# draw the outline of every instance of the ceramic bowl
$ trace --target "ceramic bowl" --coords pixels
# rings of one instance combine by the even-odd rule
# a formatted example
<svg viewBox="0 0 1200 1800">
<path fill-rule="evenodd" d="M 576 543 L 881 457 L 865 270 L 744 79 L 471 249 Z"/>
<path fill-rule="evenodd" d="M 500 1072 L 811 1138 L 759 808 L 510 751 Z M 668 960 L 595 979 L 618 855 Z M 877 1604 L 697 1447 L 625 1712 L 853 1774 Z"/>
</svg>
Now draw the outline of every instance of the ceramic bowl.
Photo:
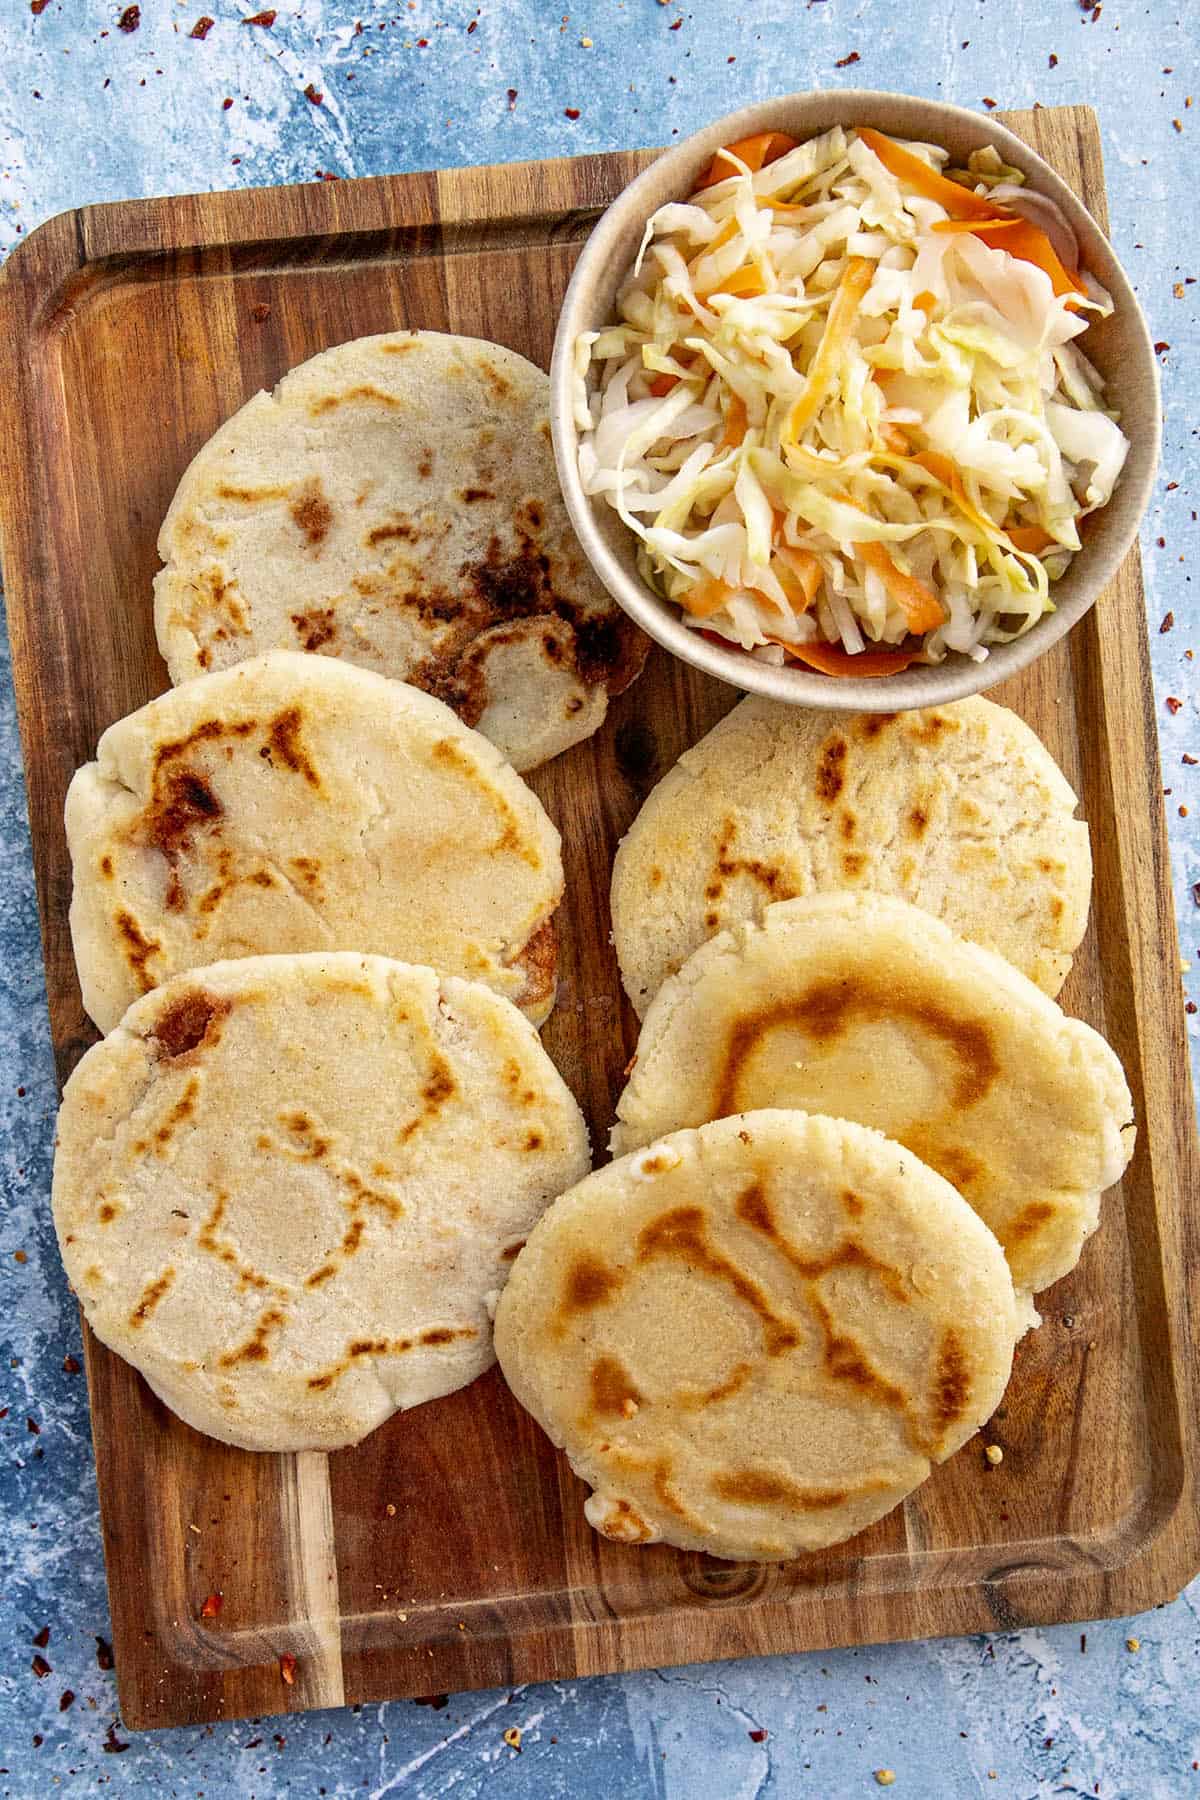
<svg viewBox="0 0 1200 1800">
<path fill-rule="evenodd" d="M 1107 239 L 1078 198 L 1046 162 L 994 118 L 923 98 L 869 90 L 821 90 L 764 101 L 723 117 L 666 152 L 628 186 L 601 216 L 580 256 L 560 312 L 551 371 L 551 412 L 554 446 L 562 492 L 582 548 L 609 593 L 652 638 L 686 662 L 745 690 L 787 702 L 839 711 L 910 708 L 944 703 L 990 688 L 1026 666 L 1056 643 L 1094 604 L 1132 544 L 1149 499 L 1159 452 L 1160 404 L 1157 367 L 1150 335 L 1133 290 Z M 720 146 L 772 128 L 803 141 L 839 123 L 847 128 L 867 124 L 895 137 L 943 145 L 959 165 L 976 149 L 993 144 L 1003 159 L 1023 172 L 1030 187 L 1057 202 L 1077 235 L 1083 264 L 1111 294 L 1116 309 L 1109 319 L 1090 325 L 1082 345 L 1103 376 L 1132 448 L 1109 505 L 1091 517 L 1084 545 L 1052 590 L 1056 609 L 1014 642 L 993 646 L 982 663 L 954 653 L 939 665 L 919 665 L 882 679 L 833 679 L 797 666 L 776 667 L 711 641 L 684 625 L 679 610 L 660 598 L 638 574 L 635 540 L 603 497 L 586 496 L 578 472 L 578 435 L 572 408 L 573 348 L 580 332 L 601 328 L 615 320 L 615 296 L 636 255 L 647 218 L 667 200 L 685 197 Z"/>
</svg>

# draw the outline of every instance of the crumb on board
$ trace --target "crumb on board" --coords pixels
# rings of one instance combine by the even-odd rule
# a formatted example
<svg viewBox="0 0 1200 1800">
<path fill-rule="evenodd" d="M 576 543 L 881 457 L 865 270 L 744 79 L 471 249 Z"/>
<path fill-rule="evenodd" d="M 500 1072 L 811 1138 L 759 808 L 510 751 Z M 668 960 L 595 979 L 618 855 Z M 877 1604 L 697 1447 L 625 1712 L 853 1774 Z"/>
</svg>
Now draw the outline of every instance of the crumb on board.
<svg viewBox="0 0 1200 1800">
<path fill-rule="evenodd" d="M 874 1778 L 879 1787 L 894 1785 L 896 1778 L 895 1772 L 887 1767 L 874 1770 Z"/>
<path fill-rule="evenodd" d="M 503 1734 L 503 1741 L 510 1748 L 517 1752 L 521 1752 L 522 1735 L 521 1728 L 514 1726 L 506 1729 Z"/>
<path fill-rule="evenodd" d="M 986 1446 L 984 1453 L 987 1463 L 994 1467 L 1000 1465 L 1003 1461 L 1003 1450 L 999 1444 L 991 1443 Z"/>
</svg>

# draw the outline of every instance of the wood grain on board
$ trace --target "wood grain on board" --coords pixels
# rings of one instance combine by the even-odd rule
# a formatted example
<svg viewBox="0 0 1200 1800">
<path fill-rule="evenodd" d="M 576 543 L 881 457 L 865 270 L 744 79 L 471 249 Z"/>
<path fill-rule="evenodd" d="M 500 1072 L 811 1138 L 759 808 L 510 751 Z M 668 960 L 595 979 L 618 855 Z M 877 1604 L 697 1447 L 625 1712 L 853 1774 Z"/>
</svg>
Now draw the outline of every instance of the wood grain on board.
<svg viewBox="0 0 1200 1800">
<path fill-rule="evenodd" d="M 1138 1106 L 1139 1149 L 1077 1271 L 1042 1298 L 1043 1326 L 1024 1341 L 994 1432 L 1006 1458 L 992 1471 L 970 1445 L 894 1514 L 844 1546 L 779 1567 L 734 1566 L 660 1547 L 640 1550 L 602 1541 L 583 1521 L 581 1485 L 492 1373 L 463 1392 L 395 1419 L 355 1450 L 332 1456 L 252 1456 L 205 1439 L 173 1418 L 129 1367 L 88 1337 L 88 1370 L 123 1718 L 136 1728 L 708 1658 L 1130 1612 L 1174 1595 L 1200 1564 L 1192 1475 L 1198 1424 L 1188 1286 L 1198 1266 L 1196 1154 L 1137 553 L 1066 642 L 998 693 L 1042 735 L 1080 794 L 1097 862 L 1093 924 L 1062 999 L 1117 1046 Z M 491 337 L 547 365 L 559 300 L 590 222 L 648 158 L 626 155 L 104 206 L 54 219 L 19 247 L 0 280 L 4 561 L 55 1047 L 64 1078 L 93 1036 L 82 1012 L 67 930 L 70 875 L 61 819 L 66 784 L 105 726 L 167 686 L 154 643 L 150 597 L 157 528 L 190 455 L 247 396 L 321 348 L 357 335 L 410 325 Z M 544 1038 L 603 1144 L 635 1033 L 607 937 L 612 849 L 654 781 L 736 701 L 737 694 L 657 653 L 597 736 L 538 772 L 533 783 L 564 834 L 569 889 L 562 919 L 561 996 Z M 1008 119 L 1105 218 L 1098 130 L 1087 109 L 1056 109 Z M 213 1590 L 225 1596 L 217 1619 L 199 1617 Z M 281 1679 L 283 1654 L 297 1658 L 293 1684 Z"/>
</svg>

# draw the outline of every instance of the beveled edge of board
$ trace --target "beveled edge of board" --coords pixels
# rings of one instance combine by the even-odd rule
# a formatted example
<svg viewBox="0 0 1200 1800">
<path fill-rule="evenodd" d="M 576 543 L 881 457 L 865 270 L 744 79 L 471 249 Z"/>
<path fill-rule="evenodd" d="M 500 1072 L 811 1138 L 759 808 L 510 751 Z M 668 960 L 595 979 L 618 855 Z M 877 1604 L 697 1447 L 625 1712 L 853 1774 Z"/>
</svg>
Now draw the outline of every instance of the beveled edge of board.
<svg viewBox="0 0 1200 1800">
<path fill-rule="evenodd" d="M 1186 1275 L 1200 1260 L 1183 1201 L 1197 1191 L 1198 1160 L 1188 1058 L 1177 979 L 1177 953 L 1138 554 L 1133 552 L 1112 585 L 1124 593 L 1127 632 L 1077 630 L 1072 640 L 1095 674 L 1089 686 L 1108 743 L 1127 743 L 1130 710 L 1142 719 L 1131 754 L 1111 762 L 1092 746 L 1106 774 L 1123 832 L 1115 848 L 1124 896 L 1134 904 L 1125 917 L 1142 1066 L 1158 1069 L 1160 1100 L 1144 1121 L 1154 1206 L 1153 1261 L 1164 1278 L 1165 1328 L 1178 1393 L 1172 1397 L 1185 1475 L 1169 1505 L 1124 1561 L 1105 1567 L 1052 1568 L 1034 1559 L 1011 1562 L 980 1576 L 857 1596 L 850 1605 L 812 1589 L 756 1602 L 752 1594 L 612 1619 L 580 1617 L 537 1631 L 528 1680 L 662 1663 L 993 1629 L 1128 1613 L 1174 1598 L 1200 1565 L 1200 1530 L 1191 1487 L 1200 1397 L 1188 1354 L 1193 1338 Z M 72 278 L 106 266 L 244 245 L 383 235 L 430 226 L 432 254 L 441 227 L 543 217 L 559 182 L 583 188 L 584 202 L 557 216 L 562 235 L 573 236 L 655 152 L 621 152 L 570 159 L 108 204 L 59 215 L 29 234 L 0 273 L 0 367 L 5 371 L 0 433 L 6 458 L 0 510 L 6 557 L 24 535 L 31 562 L 6 567 L 22 740 L 33 753 L 40 670 L 28 660 L 25 624 L 41 562 L 30 492 L 31 454 L 38 450 L 27 337 L 51 324 Z M 356 1656 L 345 1699 L 364 1700 L 443 1687 L 499 1685 L 517 1678 L 507 1640 L 479 1662 L 486 1645 L 459 1640 L 437 1647 L 415 1679 L 397 1681 L 398 1652 Z M 1068 127 L 1098 165 L 1098 126 L 1091 109 L 1078 107 L 1002 116 L 1031 138 Z M 132 1728 L 168 1722 L 151 1678 L 120 1681 L 123 1716 Z M 278 1710 L 298 1710 L 320 1703 L 300 1686 L 280 1689 Z M 213 1716 L 233 1717 L 265 1710 L 260 1689 L 245 1706 L 221 1706 Z M 723 1616 L 719 1646 L 693 1626 L 715 1610 Z M 53 903 L 38 867 L 42 916 Z M 1106 222 L 1101 189 L 1091 199 L 1101 224 Z M 1157 789 L 1156 811 L 1146 808 L 1147 791 Z M 175 1664 L 185 1683 L 196 1672 Z M 272 217 L 264 237 L 262 208 Z"/>
</svg>

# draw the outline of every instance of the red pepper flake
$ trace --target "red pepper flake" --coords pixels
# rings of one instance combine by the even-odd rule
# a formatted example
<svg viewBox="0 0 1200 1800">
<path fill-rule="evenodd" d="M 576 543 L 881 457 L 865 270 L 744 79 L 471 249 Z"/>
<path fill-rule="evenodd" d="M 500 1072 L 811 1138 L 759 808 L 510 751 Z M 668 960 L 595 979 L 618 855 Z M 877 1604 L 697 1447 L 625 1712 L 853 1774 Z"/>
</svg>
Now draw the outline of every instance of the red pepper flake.
<svg viewBox="0 0 1200 1800">
<path fill-rule="evenodd" d="M 1179 817 L 1184 818 L 1188 817 L 1189 810 L 1186 805 L 1181 804 L 1178 808 L 1178 813 Z"/>
<path fill-rule="evenodd" d="M 1160 634 L 1164 634 L 1173 629 L 1175 621 L 1173 611 L 1169 610 L 1164 616 L 1160 624 L 1159 630 Z"/>
<path fill-rule="evenodd" d="M 1168 695 L 1165 702 L 1168 712 L 1173 716 L 1177 714 L 1182 708 L 1183 702 L 1180 698 Z"/>
<path fill-rule="evenodd" d="M 1156 354 L 1162 354 L 1170 350 L 1170 346 L 1169 341 L 1161 340 L 1154 343 L 1153 347 Z"/>
<path fill-rule="evenodd" d="M 280 1674 L 284 1683 L 290 1686 L 295 1684 L 296 1658 L 292 1653 L 282 1653 L 279 1659 Z"/>
<path fill-rule="evenodd" d="M 119 30 L 130 35 L 138 29 L 141 21 L 140 8 L 137 4 L 126 7 L 117 21 Z"/>
<path fill-rule="evenodd" d="M 0 1409 L 0 1420 L 7 1418 L 10 1408 L 6 1406 Z"/>
<path fill-rule="evenodd" d="M 271 316 L 271 307 L 269 303 L 258 302 L 251 309 L 251 316 L 254 321 L 261 323 L 266 321 Z"/>
<path fill-rule="evenodd" d="M 69 1710 L 73 1704 L 76 1697 L 74 1692 L 68 1688 L 64 1690 L 60 1697 L 59 1706 L 60 1712 L 64 1713 Z"/>
<path fill-rule="evenodd" d="M 836 60 L 834 66 L 837 68 L 844 68 L 858 63 L 861 59 L 860 55 L 856 50 L 842 58 Z"/>
<path fill-rule="evenodd" d="M 114 1659 L 111 1645 L 98 1634 L 95 1638 L 96 1646 L 96 1659 L 98 1667 L 103 1671 L 111 1671 L 114 1667 Z"/>
<path fill-rule="evenodd" d="M 200 1619 L 214 1619 L 220 1614 L 223 1604 L 223 1594 L 219 1591 L 213 1591 L 205 1599 L 200 1610 Z"/>
<path fill-rule="evenodd" d="M 36 1436 L 40 1435 L 41 1429 L 40 1425 L 31 1417 L 27 1416 L 26 1421 L 27 1431 L 31 1434 Z"/>
<path fill-rule="evenodd" d="M 270 29 L 274 25 L 277 15 L 276 9 L 269 8 L 241 20 L 244 25 Z"/>
<path fill-rule="evenodd" d="M 35 16 L 41 15 L 49 4 L 49 0 L 30 0 L 30 11 Z"/>
<path fill-rule="evenodd" d="M 202 15 L 196 22 L 188 35 L 191 39 L 204 41 L 216 21 L 210 16 Z"/>
<path fill-rule="evenodd" d="M 419 38 L 416 42 L 417 48 L 427 48 L 429 40 L 425 38 Z"/>
<path fill-rule="evenodd" d="M 984 96 L 982 102 L 983 106 L 990 111 L 996 109 L 997 103 L 994 99 Z"/>
<path fill-rule="evenodd" d="M 760 1728 L 749 1730 L 748 1735 L 751 1741 L 758 1744 L 765 1742 L 768 1736 L 767 1730 Z"/>
<path fill-rule="evenodd" d="M 306 99 L 314 106 L 320 106 L 323 102 L 323 93 L 315 88 L 315 84 L 310 82 L 303 91 Z"/>
<path fill-rule="evenodd" d="M 1184 753 L 1181 759 L 1184 765 L 1192 766 L 1196 766 L 1199 759 L 1195 756 L 1189 753 Z"/>
<path fill-rule="evenodd" d="M 1196 1003 L 1190 1000 L 1185 1003 L 1185 1012 L 1191 1015 L 1195 1015 L 1198 1010 Z"/>
<path fill-rule="evenodd" d="M 27 1262 L 27 1253 L 22 1249 L 17 1249 L 13 1254 L 14 1261 L 22 1265 Z"/>
<path fill-rule="evenodd" d="M 1059 59 L 1055 53 L 1050 53 L 1048 59 L 1048 66 L 1052 69 L 1058 66 Z"/>
<path fill-rule="evenodd" d="M 31 1660 L 31 1669 L 40 1681 L 52 1672 L 51 1665 L 39 1654 L 35 1654 Z"/>
<path fill-rule="evenodd" d="M 115 1721 L 111 1721 L 108 1726 L 106 1738 L 102 1748 L 105 1753 L 120 1754 L 131 1748 L 129 1742 L 121 1740 L 116 1736 Z"/>
<path fill-rule="evenodd" d="M 448 1704 L 449 1695 L 443 1693 L 414 1697 L 414 1704 L 430 1707 L 434 1710 L 443 1710 Z"/>
<path fill-rule="evenodd" d="M 467 26 L 467 35 L 473 34 L 478 28 L 478 19 L 472 19 Z"/>
<path fill-rule="evenodd" d="M 507 96 L 507 109 L 510 113 L 515 109 L 518 96 L 518 90 L 514 88 L 510 88 L 506 90 Z"/>
<path fill-rule="evenodd" d="M 62 1367 L 64 1372 L 72 1375 L 80 1373 L 81 1365 L 73 1355 L 68 1354 L 64 1359 Z"/>
<path fill-rule="evenodd" d="M 564 108 L 564 115 L 568 120 L 575 121 L 581 116 L 579 108 Z"/>
<path fill-rule="evenodd" d="M 33 1748 L 37 1749 L 40 1748 L 44 1741 L 43 1735 L 39 1733 L 34 1733 L 31 1740 Z"/>
<path fill-rule="evenodd" d="M 43 1649 L 47 1647 L 50 1640 L 50 1628 L 48 1624 L 42 1627 L 35 1635 L 31 1641 L 34 1647 L 38 1649 Z"/>
<path fill-rule="evenodd" d="M 226 111 L 232 108 L 234 102 L 232 97 L 225 97 L 222 102 L 222 110 Z"/>
<path fill-rule="evenodd" d="M 682 28 L 683 20 L 681 16 L 673 21 L 669 27 L 669 30 L 674 31 L 680 30 Z"/>
</svg>

